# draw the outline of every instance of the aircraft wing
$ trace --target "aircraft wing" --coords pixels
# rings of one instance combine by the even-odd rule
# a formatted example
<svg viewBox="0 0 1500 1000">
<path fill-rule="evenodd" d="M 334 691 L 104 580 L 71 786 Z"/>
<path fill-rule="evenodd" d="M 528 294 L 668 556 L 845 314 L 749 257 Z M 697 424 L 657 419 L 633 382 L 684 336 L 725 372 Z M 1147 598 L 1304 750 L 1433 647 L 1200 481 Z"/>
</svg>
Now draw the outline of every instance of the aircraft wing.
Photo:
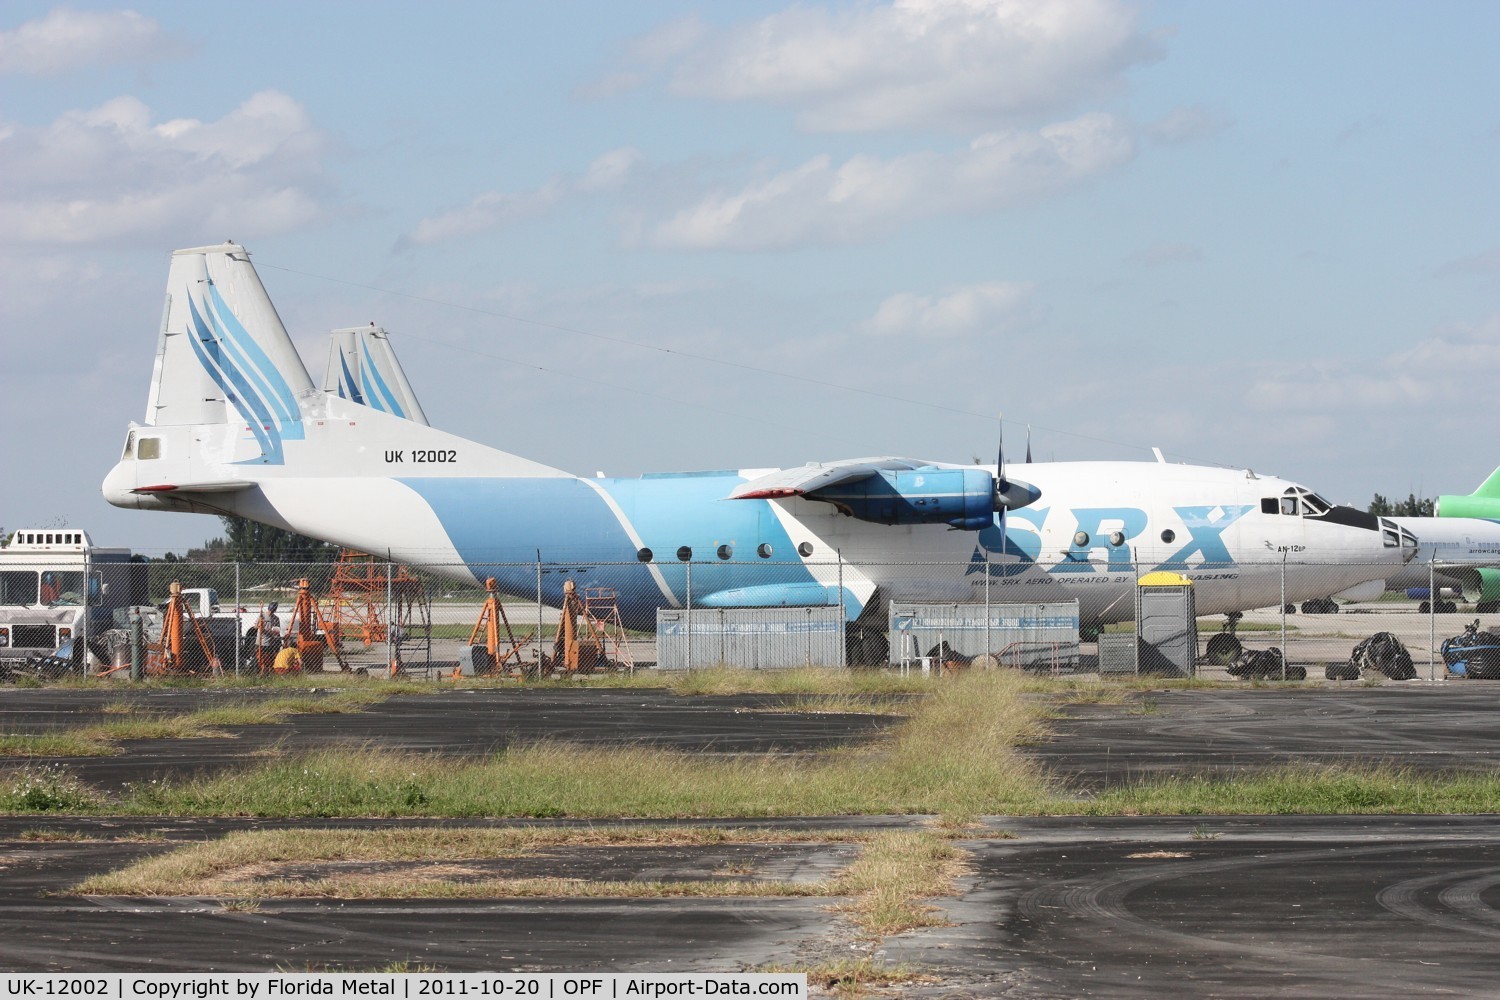
<svg viewBox="0 0 1500 1000">
<path fill-rule="evenodd" d="M 932 462 L 894 457 L 876 457 L 841 461 L 830 463 L 810 463 L 801 467 L 774 472 L 745 482 L 731 492 L 728 499 L 773 499 L 800 496 L 822 488 L 859 481 L 875 475 L 882 471 L 907 471 L 934 466 Z"/>
</svg>

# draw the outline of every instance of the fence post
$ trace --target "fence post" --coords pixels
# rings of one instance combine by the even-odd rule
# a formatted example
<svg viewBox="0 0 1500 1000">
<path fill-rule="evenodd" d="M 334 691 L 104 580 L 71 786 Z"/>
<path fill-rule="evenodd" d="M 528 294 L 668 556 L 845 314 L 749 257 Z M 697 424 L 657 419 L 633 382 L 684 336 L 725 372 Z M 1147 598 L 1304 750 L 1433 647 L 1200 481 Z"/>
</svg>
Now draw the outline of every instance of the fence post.
<svg viewBox="0 0 1500 1000">
<path fill-rule="evenodd" d="M 1142 575 L 1139 561 L 1132 561 L 1134 577 L 1134 591 L 1131 596 L 1133 609 L 1132 618 L 1132 623 L 1135 640 L 1132 658 L 1134 665 L 1134 676 L 1139 677 L 1140 671 L 1141 625 L 1140 621 L 1141 599 L 1140 579 Z M 1098 624 L 1095 640 L 1097 645 L 1099 637 L 1103 632 L 1104 625 Z M 1100 673 L 1101 679 L 1103 675 L 1101 663 Z"/>
<path fill-rule="evenodd" d="M 1434 649 L 1436 645 L 1435 620 L 1437 597 L 1437 592 L 1435 580 L 1435 570 L 1436 556 L 1435 551 L 1429 562 L 1429 586 L 1428 590 L 1429 618 L 1429 682 L 1435 681 Z"/>
<path fill-rule="evenodd" d="M 243 656 L 242 647 L 242 625 L 243 621 L 240 616 L 240 612 L 243 607 L 241 592 L 241 564 L 237 559 L 234 565 L 234 585 L 235 589 L 234 602 L 235 611 L 234 616 L 236 623 L 235 627 L 234 654 L 234 676 L 239 677 L 241 670 L 241 664 Z"/>
<path fill-rule="evenodd" d="M 396 672 L 398 665 L 398 658 L 396 638 L 395 634 L 397 629 L 393 606 L 393 564 L 388 560 L 386 566 L 386 584 L 385 599 L 387 640 L 386 638 L 388 672 L 393 676 Z"/>
<path fill-rule="evenodd" d="M 536 633 L 537 651 L 537 676 L 540 677 L 542 673 L 542 662 L 544 646 L 543 637 L 544 618 L 543 587 L 543 567 L 540 554 L 538 549 L 536 567 L 537 629 Z"/>
<path fill-rule="evenodd" d="M 685 564 L 685 618 L 686 640 L 686 668 L 691 671 L 695 666 L 693 658 L 692 600 L 692 562 L 690 558 Z"/>
<path fill-rule="evenodd" d="M 1281 628 L 1280 632 L 1281 672 L 1281 681 L 1286 681 L 1286 659 L 1287 655 L 1286 642 L 1287 631 L 1286 612 L 1286 569 L 1288 553 L 1284 551 L 1280 569 L 1280 614 Z"/>
<path fill-rule="evenodd" d="M 836 556 L 838 564 L 839 611 L 840 663 L 841 668 L 847 668 L 848 664 L 847 646 L 848 630 L 843 577 L 843 567 L 841 549 L 836 549 Z"/>
<path fill-rule="evenodd" d="M 990 560 L 990 551 L 985 549 L 985 564 L 984 568 L 985 580 L 984 592 L 985 602 L 984 648 L 986 656 L 994 656 L 991 644 L 991 608 L 990 571 L 991 567 Z"/>
<path fill-rule="evenodd" d="M 136 682 L 141 681 L 144 655 L 144 629 L 139 609 L 132 608 L 130 612 L 131 632 L 130 665 L 130 680 Z"/>
<path fill-rule="evenodd" d="M 82 582 L 82 613 L 79 619 L 80 629 L 74 634 L 74 652 L 80 654 L 78 658 L 80 673 L 85 676 L 89 673 L 88 663 L 89 653 L 89 626 L 95 597 L 93 592 L 92 565 L 90 549 L 84 546 L 84 578 Z M 101 584 L 98 601 L 102 603 L 103 596 Z"/>
</svg>

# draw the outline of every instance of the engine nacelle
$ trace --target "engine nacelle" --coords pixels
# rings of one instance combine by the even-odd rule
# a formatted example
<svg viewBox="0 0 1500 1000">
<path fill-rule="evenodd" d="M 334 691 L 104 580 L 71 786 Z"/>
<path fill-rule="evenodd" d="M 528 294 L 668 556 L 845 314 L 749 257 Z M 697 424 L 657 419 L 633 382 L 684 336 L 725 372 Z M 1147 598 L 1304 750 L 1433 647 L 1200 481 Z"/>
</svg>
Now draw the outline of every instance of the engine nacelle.
<svg viewBox="0 0 1500 1000">
<path fill-rule="evenodd" d="M 972 468 L 945 469 L 931 468 L 906 471 L 881 471 L 865 479 L 809 492 L 807 498 L 829 502 L 845 513 L 858 519 L 891 525 L 914 524 L 946 524 L 955 529 L 976 531 L 992 525 L 996 504 L 995 478 L 985 470 Z"/>
</svg>

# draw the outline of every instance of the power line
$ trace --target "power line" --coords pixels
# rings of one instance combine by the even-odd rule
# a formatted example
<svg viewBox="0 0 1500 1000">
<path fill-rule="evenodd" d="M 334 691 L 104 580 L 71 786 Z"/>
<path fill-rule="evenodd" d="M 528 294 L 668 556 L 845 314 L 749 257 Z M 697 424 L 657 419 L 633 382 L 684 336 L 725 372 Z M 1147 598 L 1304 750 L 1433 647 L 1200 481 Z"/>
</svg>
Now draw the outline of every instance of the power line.
<svg viewBox="0 0 1500 1000">
<path fill-rule="evenodd" d="M 304 277 L 515 323 L 584 337 L 599 341 L 816 386 L 990 421 L 995 419 L 994 413 L 982 413 L 933 401 L 828 381 L 801 374 L 771 369 L 732 360 L 665 347 L 489 309 L 317 273 L 257 260 L 257 265 Z M 516 360 L 428 336 L 403 332 L 403 336 L 552 374 L 677 402 L 681 400 L 583 377 L 576 374 Z M 1113 446 L 1149 450 L 1145 447 L 1032 423 L 1037 430 Z"/>
</svg>

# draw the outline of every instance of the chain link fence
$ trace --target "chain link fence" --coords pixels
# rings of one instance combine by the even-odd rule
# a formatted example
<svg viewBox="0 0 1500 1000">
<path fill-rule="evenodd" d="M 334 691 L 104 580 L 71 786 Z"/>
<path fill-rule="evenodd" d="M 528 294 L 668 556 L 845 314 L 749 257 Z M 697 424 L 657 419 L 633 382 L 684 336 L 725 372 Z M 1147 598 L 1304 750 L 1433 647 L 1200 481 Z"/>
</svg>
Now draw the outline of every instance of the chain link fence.
<svg viewBox="0 0 1500 1000">
<path fill-rule="evenodd" d="M 953 669 L 976 662 L 1052 672 L 1100 672 L 1121 672 L 1110 636 L 1134 636 L 1139 582 L 1159 567 L 1119 564 L 993 562 L 978 555 L 971 562 L 886 564 L 838 560 L 810 564 L 733 561 L 599 564 L 518 563 L 411 568 L 367 558 L 316 564 L 154 562 L 149 567 L 147 603 L 138 609 L 147 645 L 162 648 L 162 614 L 174 582 L 214 649 L 195 664 L 173 663 L 169 669 L 274 674 L 281 649 L 298 646 L 304 670 L 343 670 L 433 677 L 687 668 L 727 664 L 761 668 L 815 665 Z M 1196 601 L 1196 651 L 1188 671 L 1209 677 L 1344 678 L 1357 646 L 1379 635 L 1389 657 L 1393 639 L 1408 655 L 1411 671 L 1390 671 L 1432 680 L 1456 675 L 1452 641 L 1495 606 L 1457 584 L 1443 564 L 1404 567 L 1407 578 L 1426 576 L 1426 586 L 1387 591 L 1391 566 L 1277 561 L 1187 567 Z M 92 667 L 125 674 L 132 660 L 129 635 L 132 613 L 121 609 L 110 628 L 92 628 Z M 1150 669 L 1149 661 L 1136 657 L 1128 670 Z M 1372 660 L 1354 675 L 1367 676 L 1380 665 Z M 1471 632 L 1471 647 L 1487 638 L 1482 629 Z M 1247 669 L 1246 657 L 1272 652 Z M 134 675 L 154 672 L 149 658 Z M 935 631 L 918 623 L 949 621 Z"/>
</svg>

